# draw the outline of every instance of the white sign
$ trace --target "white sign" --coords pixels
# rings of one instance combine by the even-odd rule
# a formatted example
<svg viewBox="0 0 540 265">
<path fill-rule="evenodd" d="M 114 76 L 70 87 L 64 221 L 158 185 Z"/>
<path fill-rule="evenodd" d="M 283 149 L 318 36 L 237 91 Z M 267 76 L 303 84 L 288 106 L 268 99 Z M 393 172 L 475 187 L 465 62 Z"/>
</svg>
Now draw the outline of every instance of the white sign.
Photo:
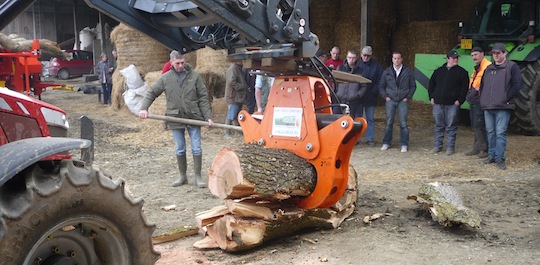
<svg viewBox="0 0 540 265">
<path fill-rule="evenodd" d="M 273 122 L 272 135 L 276 136 L 280 136 L 295 137 L 300 138 L 301 133 L 302 119 L 302 108 L 289 108 L 275 107 L 274 110 Z"/>
</svg>

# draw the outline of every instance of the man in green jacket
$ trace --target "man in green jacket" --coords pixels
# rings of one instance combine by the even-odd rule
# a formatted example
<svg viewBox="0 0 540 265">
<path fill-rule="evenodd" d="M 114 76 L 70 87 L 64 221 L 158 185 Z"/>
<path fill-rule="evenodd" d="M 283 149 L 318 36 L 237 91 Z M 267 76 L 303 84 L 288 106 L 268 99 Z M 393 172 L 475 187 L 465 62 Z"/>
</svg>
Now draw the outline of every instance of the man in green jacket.
<svg viewBox="0 0 540 265">
<path fill-rule="evenodd" d="M 170 54 L 170 57 L 173 71 L 169 71 L 161 76 L 145 94 L 138 117 L 143 118 L 148 118 L 148 109 L 155 99 L 164 92 L 167 98 L 166 109 L 166 115 L 174 117 L 206 121 L 210 127 L 213 123 L 210 116 L 212 116 L 211 107 L 209 103 L 207 90 L 201 76 L 193 70 L 191 66 L 185 62 L 185 58 L 177 51 L 173 50 Z M 168 128 L 172 129 L 173 137 L 175 142 L 178 167 L 180 172 L 180 177 L 171 185 L 175 187 L 187 184 L 186 168 L 187 170 L 186 155 L 186 147 L 185 134 L 186 128 L 190 137 L 191 149 L 194 161 L 194 166 L 196 185 L 201 188 L 207 187 L 201 176 L 202 157 L 201 138 L 201 128 L 198 126 L 189 125 L 178 123 L 168 123 Z"/>
</svg>

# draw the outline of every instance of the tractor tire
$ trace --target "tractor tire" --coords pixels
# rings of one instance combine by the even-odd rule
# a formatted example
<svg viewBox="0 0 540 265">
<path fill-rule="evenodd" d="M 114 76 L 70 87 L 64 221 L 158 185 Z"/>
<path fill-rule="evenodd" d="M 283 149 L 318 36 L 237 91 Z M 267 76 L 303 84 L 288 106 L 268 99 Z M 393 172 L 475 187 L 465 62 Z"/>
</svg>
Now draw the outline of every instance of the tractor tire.
<svg viewBox="0 0 540 265">
<path fill-rule="evenodd" d="M 66 69 L 62 69 L 60 70 L 59 71 L 57 75 L 58 77 L 59 78 L 63 80 L 65 80 L 69 79 L 70 75 L 69 71 Z"/>
<path fill-rule="evenodd" d="M 80 264 L 114 264 L 127 265 L 132 264 L 143 265 L 154 264 L 160 256 L 153 248 L 151 237 L 156 226 L 147 223 L 142 213 L 143 200 L 134 200 L 126 190 L 123 180 L 114 181 L 97 170 L 85 167 L 82 162 L 63 160 L 61 161 L 41 161 L 24 170 L 0 187 L 0 258 L 0 264 Z"/>
<path fill-rule="evenodd" d="M 513 117 L 510 122 L 514 127 L 518 127 L 523 134 L 530 135 L 540 135 L 540 60 L 537 61 L 520 65 L 522 79 L 524 84 L 515 99 L 515 108 Z"/>
</svg>

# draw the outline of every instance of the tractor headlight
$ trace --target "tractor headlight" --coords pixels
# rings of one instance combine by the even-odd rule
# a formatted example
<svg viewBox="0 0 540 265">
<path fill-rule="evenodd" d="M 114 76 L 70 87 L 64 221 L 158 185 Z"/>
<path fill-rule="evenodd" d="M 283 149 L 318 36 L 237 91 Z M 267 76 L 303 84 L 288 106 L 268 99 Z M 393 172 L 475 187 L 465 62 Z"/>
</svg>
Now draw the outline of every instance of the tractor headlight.
<svg viewBox="0 0 540 265">
<path fill-rule="evenodd" d="M 44 107 L 42 106 L 41 111 L 47 123 L 51 136 L 56 137 L 67 137 L 67 131 L 69 127 L 69 124 L 65 113 L 55 110 Z"/>
</svg>

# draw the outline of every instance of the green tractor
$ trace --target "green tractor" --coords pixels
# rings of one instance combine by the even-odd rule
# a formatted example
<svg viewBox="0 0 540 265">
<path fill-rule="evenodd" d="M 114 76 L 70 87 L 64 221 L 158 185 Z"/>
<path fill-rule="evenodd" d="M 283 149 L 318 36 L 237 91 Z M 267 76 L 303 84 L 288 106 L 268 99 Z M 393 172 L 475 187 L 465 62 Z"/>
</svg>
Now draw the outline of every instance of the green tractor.
<svg viewBox="0 0 540 265">
<path fill-rule="evenodd" d="M 469 56 L 473 47 L 478 46 L 483 48 L 488 59 L 492 45 L 498 42 L 504 43 L 508 52 L 507 58 L 517 63 L 520 67 L 524 85 L 515 100 L 516 109 L 510 123 L 513 128 L 527 135 L 540 135 L 540 19 L 540 0 L 487 0 L 477 6 L 470 22 L 460 24 L 461 31 L 458 45 L 454 48 L 461 56 Z M 415 58 L 415 75 L 418 88 L 412 99 L 429 103 L 428 92 L 429 79 L 434 71 L 444 63 L 445 54 L 417 54 Z M 460 60 L 459 64 L 471 73 L 474 65 L 470 58 Z M 469 104 L 465 103 L 461 107 L 468 110 Z"/>
</svg>

